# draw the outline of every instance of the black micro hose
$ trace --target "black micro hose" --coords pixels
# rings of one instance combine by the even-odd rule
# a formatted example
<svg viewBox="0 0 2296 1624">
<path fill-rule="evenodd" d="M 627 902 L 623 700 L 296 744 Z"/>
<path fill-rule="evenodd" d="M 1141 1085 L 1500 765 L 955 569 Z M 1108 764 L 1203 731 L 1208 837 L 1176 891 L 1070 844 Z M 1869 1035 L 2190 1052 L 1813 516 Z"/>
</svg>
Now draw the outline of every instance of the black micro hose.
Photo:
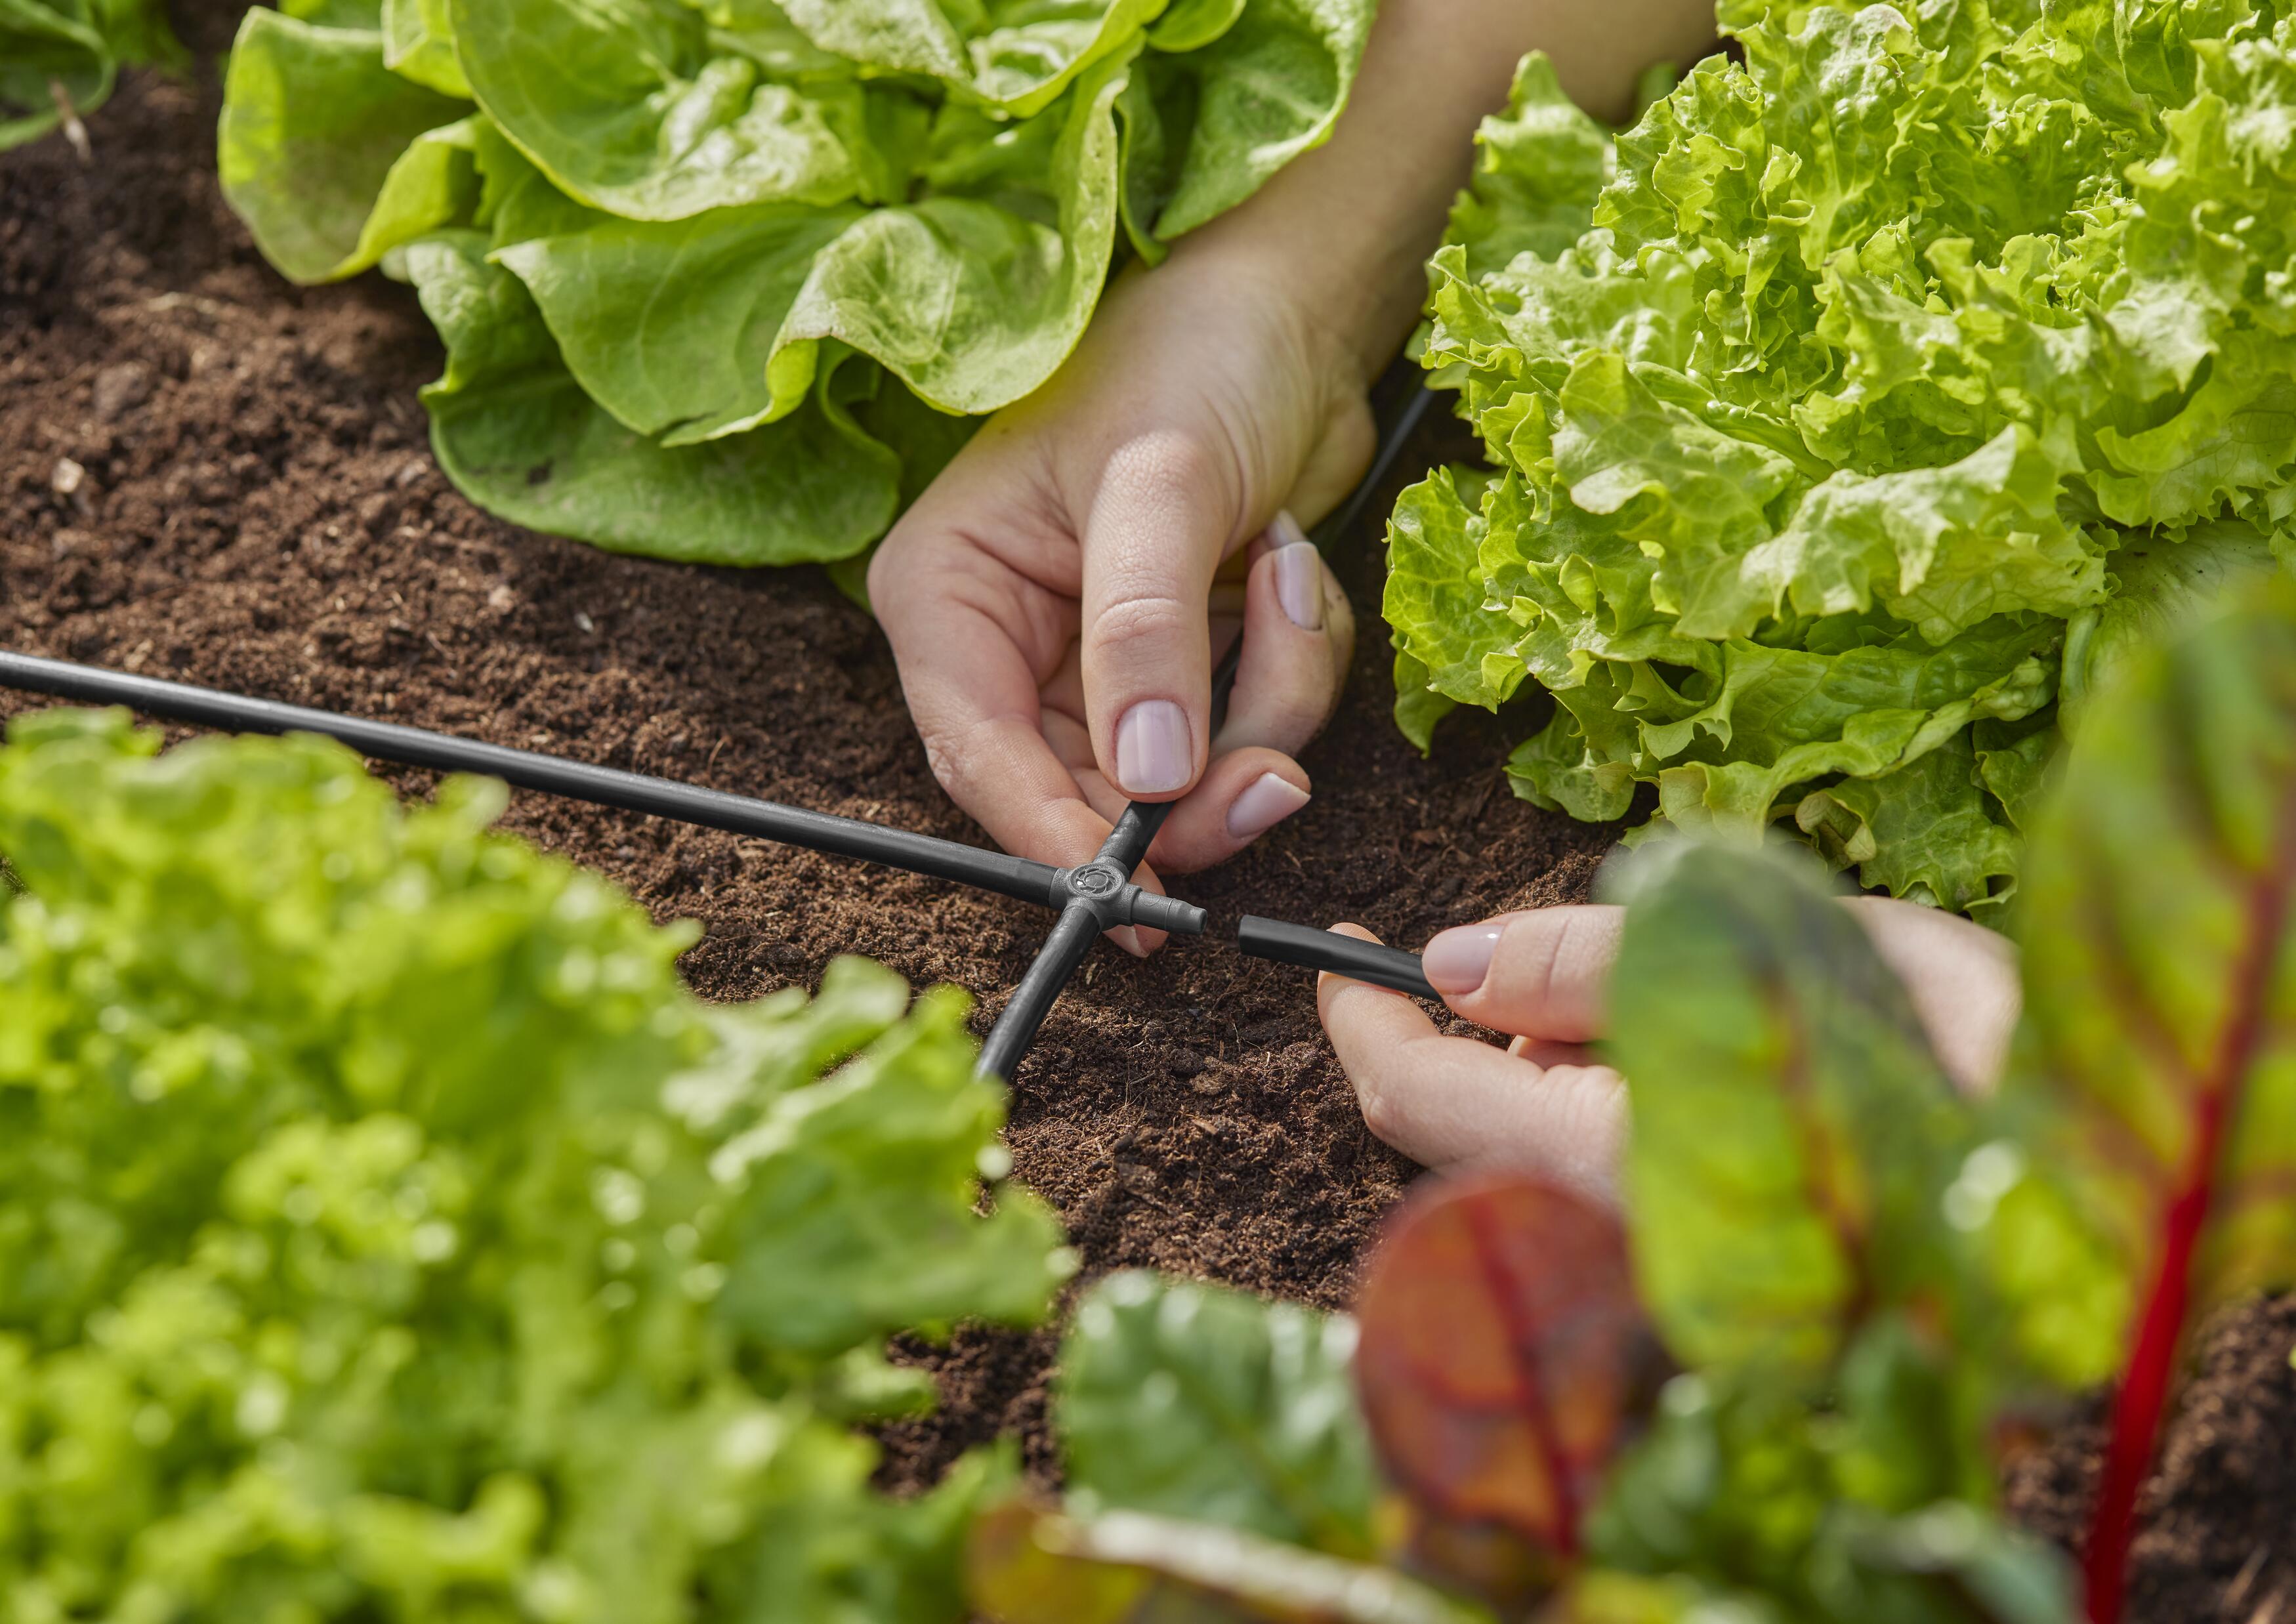
<svg viewBox="0 0 2296 1624">
<path fill-rule="evenodd" d="M 1236 946 L 1244 955 L 1304 968 L 1331 972 L 1436 1002 L 1442 999 L 1424 977 L 1420 956 L 1407 951 L 1301 925 L 1246 915 L 1240 923 Z"/>
<path fill-rule="evenodd" d="M 149 714 L 227 731 L 265 734 L 308 733 L 331 737 L 372 759 L 425 768 L 492 775 L 516 787 L 877 863 L 969 885 L 1042 906 L 1061 907 L 1068 900 L 1062 871 L 1042 863 L 863 821 L 431 732 L 0 650 L 0 685 L 84 703 L 122 705 Z M 1186 904 L 1140 892 L 1135 916 L 1156 928 L 1201 934 L 1204 915 Z"/>
<path fill-rule="evenodd" d="M 0 685 L 83 703 L 114 705 L 223 731 L 263 734 L 308 733 L 332 738 L 371 759 L 434 770 L 491 775 L 515 787 L 884 865 L 1060 910 L 1060 918 L 983 1045 L 979 1070 L 1009 1080 L 1053 1006 L 1101 933 L 1117 923 L 1201 935 L 1207 920 L 1201 908 L 1143 890 L 1130 882 L 1173 804 L 1133 802 L 1120 816 L 1094 863 L 1070 870 L 875 824 L 398 725 L 0 650 Z M 1246 955 L 1341 974 L 1432 999 L 1415 955 L 1305 927 L 1246 915 L 1236 945 Z M 1384 434 L 1371 467 L 1348 502 L 1318 528 L 1317 545 L 1327 546 L 1356 522 L 1431 404 L 1432 392 L 1417 386 Z M 1210 725 L 1217 731 L 1226 711 L 1242 655 L 1239 637 L 1214 672 Z"/>
</svg>

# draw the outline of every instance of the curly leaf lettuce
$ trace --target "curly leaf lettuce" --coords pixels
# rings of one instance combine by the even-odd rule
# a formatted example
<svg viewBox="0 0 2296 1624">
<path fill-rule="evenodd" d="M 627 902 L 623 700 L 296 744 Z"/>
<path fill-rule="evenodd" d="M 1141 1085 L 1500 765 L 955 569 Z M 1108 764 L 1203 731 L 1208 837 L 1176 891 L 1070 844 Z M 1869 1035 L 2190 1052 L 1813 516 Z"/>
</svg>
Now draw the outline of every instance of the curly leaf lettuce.
<svg viewBox="0 0 2296 1624">
<path fill-rule="evenodd" d="M 1398 509 L 1387 608 L 1398 648 L 1398 717 L 1422 740 L 1445 702 L 1498 706 L 1527 674 L 1554 697 L 1554 719 L 1509 763 L 1518 792 L 1583 818 L 1611 819 L 1651 804 L 1664 821 L 1750 836 L 1787 822 L 1872 886 L 1966 910 L 2001 903 L 2016 883 L 2026 808 L 2067 723 L 2132 633 L 2179 619 L 2214 591 L 2275 570 L 2296 507 L 2296 320 L 2279 226 L 2296 201 L 2296 149 L 2278 112 L 2296 93 L 2296 33 L 2269 12 L 2165 0 L 2054 8 L 1977 0 L 1957 6 L 1729 4 L 1721 19 L 1744 58 L 1703 62 L 1613 141 L 1568 106 L 1544 63 L 1525 64 L 1512 108 L 1481 132 L 1478 170 L 1432 267 L 1424 360 L 1480 432 L 1496 477 L 1417 486 Z"/>
<path fill-rule="evenodd" d="M 416 280 L 450 349 L 449 373 L 428 392 L 442 463 L 465 493 L 503 517 L 618 549 L 726 564 L 848 560 L 864 551 L 984 415 L 1035 390 L 1074 349 L 1121 253 L 1156 262 L 1173 240 L 1234 207 L 1334 127 L 1363 51 L 1374 0 L 299 0 L 289 13 L 250 12 L 234 53 L 221 132 L 225 190 L 269 259 L 298 282 L 334 280 L 375 265 Z M 487 281 L 483 298 L 449 288 Z"/>
<path fill-rule="evenodd" d="M 956 1617 L 963 1541 L 974 1506 L 1011 1481 L 1009 1464 L 975 1456 L 927 1498 L 895 1505 L 870 1491 L 875 1450 L 832 1417 L 912 1399 L 882 1354 L 888 1331 L 972 1316 L 1033 1322 L 1070 1266 L 1050 1211 L 1008 1186 L 977 1217 L 981 1178 L 1000 1173 L 1001 1094 L 977 1079 L 955 1005 L 857 959 L 832 964 L 816 997 L 791 988 L 748 1006 L 705 1012 L 676 977 L 691 928 L 660 929 L 603 881 L 485 830 L 504 802 L 498 784 L 450 780 L 431 807 L 407 811 L 344 750 L 316 739 L 199 741 L 168 753 L 119 714 L 55 711 L 16 718 L 0 751 L 0 845 L 23 889 L 0 893 L 0 1595 L 51 1616 L 551 1618 L 598 1623 L 771 1616 L 801 1624 Z"/>
</svg>

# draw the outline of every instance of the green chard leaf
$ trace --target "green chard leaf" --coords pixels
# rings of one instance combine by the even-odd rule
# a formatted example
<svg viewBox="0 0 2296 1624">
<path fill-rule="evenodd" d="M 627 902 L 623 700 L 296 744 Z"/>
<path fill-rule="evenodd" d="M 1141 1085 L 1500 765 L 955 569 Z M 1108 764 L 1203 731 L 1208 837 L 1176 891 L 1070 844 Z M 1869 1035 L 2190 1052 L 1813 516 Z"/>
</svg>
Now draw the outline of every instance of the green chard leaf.
<svg viewBox="0 0 2296 1624">
<path fill-rule="evenodd" d="M 1854 917 L 1814 882 L 1808 859 L 1677 839 L 1639 852 L 1630 874 L 1627 926 L 1611 985 L 1612 1052 L 1635 1087 L 1628 1202 L 1644 1297 L 1670 1350 L 1693 1368 L 1724 1374 L 1759 1368 L 1811 1382 L 1824 1378 L 1869 1315 L 1916 1304 L 1967 1331 L 1972 1322 L 1968 1267 L 1939 1204 L 1976 1142 L 1976 1122 L 1932 1054 L 1906 994 Z"/>
<path fill-rule="evenodd" d="M 2003 1103 L 2012 1131 L 1970 1222 L 1983 1225 L 2026 1358 L 2068 1382 L 2095 1382 L 2119 1366 L 2120 1382 L 2087 1557 L 2092 1617 L 2117 1617 L 2136 1506 L 2190 1324 L 2231 1295 L 2296 1284 L 2296 1049 L 2290 1041 L 2296 982 L 2296 586 L 2281 579 L 2168 646 L 2120 656 L 2119 675 L 2094 700 L 2054 797 L 2037 823 L 2021 915 L 2030 1043 Z"/>
</svg>

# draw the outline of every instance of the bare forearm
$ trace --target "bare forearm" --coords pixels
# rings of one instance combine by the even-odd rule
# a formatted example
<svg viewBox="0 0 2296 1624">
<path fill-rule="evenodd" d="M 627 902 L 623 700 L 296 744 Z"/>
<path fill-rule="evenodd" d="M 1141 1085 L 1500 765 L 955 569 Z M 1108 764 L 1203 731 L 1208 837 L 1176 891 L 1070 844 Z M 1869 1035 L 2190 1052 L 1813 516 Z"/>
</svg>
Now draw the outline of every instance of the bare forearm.
<svg viewBox="0 0 2296 1624">
<path fill-rule="evenodd" d="M 1181 252 L 1287 279 L 1323 325 L 1342 338 L 1368 371 L 1383 362 L 1410 327 L 1424 295 L 1423 262 L 1439 240 L 1451 200 L 1471 172 L 1472 133 L 1483 117 L 1504 105 L 1516 62 L 1532 48 L 1552 56 L 1564 90 L 1596 117 L 1617 120 L 1628 114 L 1636 78 L 1653 62 L 1692 61 L 1713 38 L 1711 0 L 1383 0 L 1350 104 L 1330 142 L 1284 169 L 1259 196 L 1184 242 Z"/>
</svg>

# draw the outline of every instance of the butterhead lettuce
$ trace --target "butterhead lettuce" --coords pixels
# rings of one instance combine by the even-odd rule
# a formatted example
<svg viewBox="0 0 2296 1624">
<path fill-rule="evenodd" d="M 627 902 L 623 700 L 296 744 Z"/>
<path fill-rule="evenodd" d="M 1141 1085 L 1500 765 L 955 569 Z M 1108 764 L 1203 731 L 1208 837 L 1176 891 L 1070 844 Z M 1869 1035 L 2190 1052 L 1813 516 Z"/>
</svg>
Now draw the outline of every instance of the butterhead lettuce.
<svg viewBox="0 0 2296 1624">
<path fill-rule="evenodd" d="M 1386 611 L 1396 634 L 1398 718 L 1420 742 L 1453 703 L 1498 708 L 1529 677 L 1554 696 L 1554 718 L 1508 762 L 1519 794 L 1588 820 L 1650 807 L 1663 822 L 1750 836 L 1787 823 L 1869 885 L 1964 910 L 1998 904 L 2015 883 L 2025 812 L 2062 726 L 2131 640 L 2214 594 L 2280 568 L 2296 508 L 2296 24 L 2240 0 L 1939 0 L 1861 5 L 1726 0 L 1720 21 L 1741 51 L 1702 63 L 1614 142 L 1568 105 L 1543 60 L 1525 63 L 1510 111 L 1485 126 L 1477 174 L 1432 267 L 1424 359 L 1483 439 L 1491 470 L 1446 472 L 1407 492 L 1394 521 Z"/>
<path fill-rule="evenodd" d="M 1173 240 L 1237 204 L 1336 123 L 1363 52 L 1372 0 L 291 0 L 249 13 L 232 56 L 218 144 L 224 191 L 274 265 L 297 282 L 325 282 L 377 265 L 413 281 L 449 349 L 448 373 L 426 392 L 440 463 L 466 494 L 504 518 L 611 548 L 701 562 L 744 564 L 847 560 L 869 545 L 967 436 L 969 422 L 1037 389 L 1075 347 L 1118 260 L 1158 261 Z"/>
</svg>

